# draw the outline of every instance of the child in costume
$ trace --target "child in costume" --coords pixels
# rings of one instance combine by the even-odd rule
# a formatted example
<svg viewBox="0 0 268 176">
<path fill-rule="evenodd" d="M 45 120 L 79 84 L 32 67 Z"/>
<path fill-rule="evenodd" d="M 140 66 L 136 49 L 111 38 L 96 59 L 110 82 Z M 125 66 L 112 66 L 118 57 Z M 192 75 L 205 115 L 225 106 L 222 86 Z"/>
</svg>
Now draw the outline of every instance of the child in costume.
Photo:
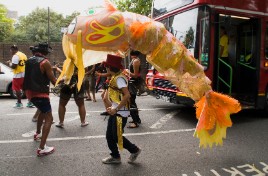
<svg viewBox="0 0 268 176">
<path fill-rule="evenodd" d="M 109 149 L 111 150 L 111 156 L 104 159 L 101 161 L 105 164 L 117 164 L 121 163 L 120 152 L 119 154 L 118 147 L 121 151 L 124 148 L 128 150 L 131 154 L 128 161 L 130 163 L 134 162 L 138 156 L 141 152 L 141 149 L 131 142 L 126 138 L 122 136 L 123 130 L 127 122 L 127 118 L 130 114 L 128 103 L 130 96 L 128 89 L 128 85 L 127 78 L 122 74 L 121 70 L 123 69 L 123 65 L 121 64 L 122 58 L 118 56 L 107 54 L 107 62 L 106 60 L 105 65 L 107 72 L 111 74 L 111 79 L 109 85 L 108 90 L 104 96 L 104 104 L 109 115 L 108 124 L 107 126 L 106 137 Z"/>
</svg>

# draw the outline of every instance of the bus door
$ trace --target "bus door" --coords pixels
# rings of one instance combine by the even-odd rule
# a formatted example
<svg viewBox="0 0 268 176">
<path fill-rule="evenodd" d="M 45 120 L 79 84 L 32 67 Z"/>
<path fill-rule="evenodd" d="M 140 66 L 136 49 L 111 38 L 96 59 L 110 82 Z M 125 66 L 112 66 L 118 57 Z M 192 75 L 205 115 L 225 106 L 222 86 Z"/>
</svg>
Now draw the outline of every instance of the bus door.
<svg viewBox="0 0 268 176">
<path fill-rule="evenodd" d="M 215 43 L 216 51 L 218 51 L 216 54 L 215 68 L 216 66 L 215 72 L 217 73 L 216 82 L 217 86 L 216 87 L 218 92 L 219 92 L 231 95 L 233 92 L 233 72 L 235 60 L 235 57 L 232 51 L 229 50 L 232 49 L 232 48 L 235 42 L 232 41 L 236 40 L 236 36 L 232 36 L 230 39 L 230 35 L 233 34 L 234 28 L 234 26 L 230 25 L 230 19 L 228 15 L 223 14 L 219 14 L 217 20 L 216 24 L 217 28 L 215 35 L 219 37 L 218 38 Z"/>
<path fill-rule="evenodd" d="M 237 98 L 242 102 L 253 105 L 255 104 L 258 87 L 258 74 L 257 69 L 258 71 L 257 65 L 259 62 L 259 51 L 258 53 L 259 43 L 260 39 L 258 33 L 258 26 L 259 24 L 257 19 L 248 19 L 238 25 L 237 29 L 238 37 L 237 43 L 236 64 L 234 81 Z"/>
</svg>

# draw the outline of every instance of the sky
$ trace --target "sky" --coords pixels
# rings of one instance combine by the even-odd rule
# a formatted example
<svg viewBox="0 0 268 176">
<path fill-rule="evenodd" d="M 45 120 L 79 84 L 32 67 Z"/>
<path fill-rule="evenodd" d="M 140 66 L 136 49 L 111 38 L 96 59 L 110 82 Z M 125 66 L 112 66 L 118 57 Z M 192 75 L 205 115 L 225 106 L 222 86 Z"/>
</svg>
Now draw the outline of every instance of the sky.
<svg viewBox="0 0 268 176">
<path fill-rule="evenodd" d="M 22 16 L 27 15 L 33 11 L 34 9 L 38 7 L 47 9 L 48 7 L 55 12 L 63 14 L 64 16 L 69 15 L 70 15 L 75 11 L 82 12 L 88 8 L 94 5 L 97 6 L 97 5 L 101 5 L 103 2 L 103 0 L 72 0 L 74 1 L 68 0 L 0 0 L 0 4 L 2 4 L 6 6 L 8 10 L 14 11 L 18 11 L 18 16 Z"/>
</svg>

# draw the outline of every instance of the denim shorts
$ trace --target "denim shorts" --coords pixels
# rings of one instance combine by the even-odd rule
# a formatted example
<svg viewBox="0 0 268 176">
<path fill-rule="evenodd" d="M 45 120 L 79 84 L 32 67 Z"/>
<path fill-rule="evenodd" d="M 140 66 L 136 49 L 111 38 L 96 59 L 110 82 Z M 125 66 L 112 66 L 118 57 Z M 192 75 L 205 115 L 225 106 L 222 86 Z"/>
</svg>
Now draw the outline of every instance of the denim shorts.
<svg viewBox="0 0 268 176">
<path fill-rule="evenodd" d="M 31 102 L 43 113 L 48 113 L 52 111 L 52 110 L 49 98 L 43 98 L 35 97 L 31 99 Z"/>
</svg>

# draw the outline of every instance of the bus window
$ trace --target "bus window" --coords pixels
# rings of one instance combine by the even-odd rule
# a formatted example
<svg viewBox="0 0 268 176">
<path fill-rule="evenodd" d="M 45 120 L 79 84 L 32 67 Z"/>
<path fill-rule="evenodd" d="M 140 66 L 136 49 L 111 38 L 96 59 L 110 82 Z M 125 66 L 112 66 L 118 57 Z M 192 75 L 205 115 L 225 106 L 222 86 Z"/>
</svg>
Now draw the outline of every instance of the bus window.
<svg viewBox="0 0 268 176">
<path fill-rule="evenodd" d="M 200 58 L 200 62 L 202 66 L 203 65 L 205 70 L 206 70 L 208 66 L 209 50 L 209 20 L 208 16 L 205 17 L 200 20 L 200 34 L 201 40 L 200 38 L 201 42 L 200 41 L 201 45 L 201 54 L 199 58 Z"/>
<path fill-rule="evenodd" d="M 172 33 L 169 28 L 169 19 L 167 18 L 162 20 L 159 22 L 163 23 L 166 29 L 167 30 Z"/>
<path fill-rule="evenodd" d="M 203 60 L 199 62 L 206 68 L 204 69 L 206 69 L 208 65 L 208 61 L 209 45 L 208 41 L 209 37 L 209 15 L 208 8 L 205 6 L 201 6 L 203 7 L 196 8 L 176 15 L 169 18 L 169 31 L 179 40 L 183 43 L 188 50 L 192 53 L 194 57 L 198 59 L 200 57 L 199 56 L 203 58 Z M 199 54 L 199 37 L 201 37 L 201 50 L 202 54 L 200 55 Z M 199 36 L 200 31 L 201 32 L 201 36 Z"/>
<path fill-rule="evenodd" d="M 256 61 L 256 28 L 253 22 L 253 20 L 251 20 L 250 23 L 242 24 L 239 31 L 240 35 L 239 45 L 240 43 L 239 50 L 240 48 L 239 62 L 242 63 L 255 67 Z"/>
<path fill-rule="evenodd" d="M 184 6 L 189 4 L 193 2 L 193 0 L 164 0 L 166 1 L 160 0 L 154 0 L 153 3 L 154 8 L 153 11 L 153 18 L 157 17 L 158 16 L 162 15 L 173 10 Z"/>
</svg>

